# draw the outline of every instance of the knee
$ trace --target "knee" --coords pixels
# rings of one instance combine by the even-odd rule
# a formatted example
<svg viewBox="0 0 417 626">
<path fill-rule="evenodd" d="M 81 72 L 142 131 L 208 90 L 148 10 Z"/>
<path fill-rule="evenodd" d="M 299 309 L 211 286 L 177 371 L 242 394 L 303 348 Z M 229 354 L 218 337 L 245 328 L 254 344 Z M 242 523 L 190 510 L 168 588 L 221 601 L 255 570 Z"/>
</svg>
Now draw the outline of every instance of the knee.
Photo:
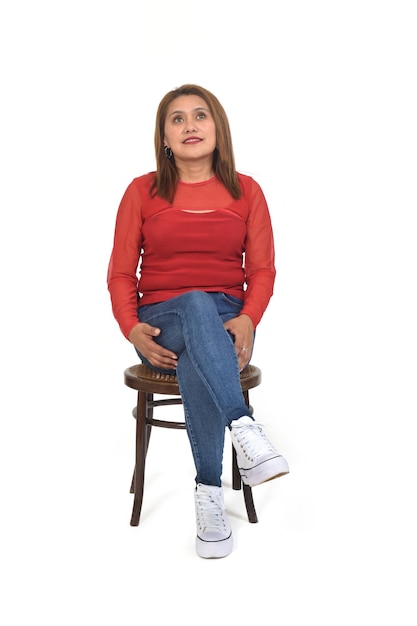
<svg viewBox="0 0 417 626">
<path fill-rule="evenodd" d="M 192 316 L 198 317 L 207 315 L 211 316 L 215 313 L 217 313 L 217 309 L 214 301 L 210 294 L 203 291 L 194 290 L 183 294 L 182 298 L 184 298 L 183 303 L 186 312 Z"/>
<path fill-rule="evenodd" d="M 211 295 L 203 291 L 194 290 L 196 291 L 192 291 L 182 294 L 188 306 L 192 308 L 208 307 L 208 306 L 212 305 L 212 300 Z"/>
</svg>

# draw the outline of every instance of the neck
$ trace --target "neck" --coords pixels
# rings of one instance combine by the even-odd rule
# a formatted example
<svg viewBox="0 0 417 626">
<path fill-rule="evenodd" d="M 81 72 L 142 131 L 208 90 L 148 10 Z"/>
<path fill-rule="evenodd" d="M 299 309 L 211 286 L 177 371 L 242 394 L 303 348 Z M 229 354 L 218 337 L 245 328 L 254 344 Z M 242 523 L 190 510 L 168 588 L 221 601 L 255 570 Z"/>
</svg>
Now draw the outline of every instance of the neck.
<svg viewBox="0 0 417 626">
<path fill-rule="evenodd" d="M 210 157 L 210 160 L 204 163 L 198 162 L 176 162 L 177 170 L 179 175 L 179 179 L 184 182 L 201 182 L 209 179 L 214 176 L 212 165 L 212 160 Z"/>
</svg>

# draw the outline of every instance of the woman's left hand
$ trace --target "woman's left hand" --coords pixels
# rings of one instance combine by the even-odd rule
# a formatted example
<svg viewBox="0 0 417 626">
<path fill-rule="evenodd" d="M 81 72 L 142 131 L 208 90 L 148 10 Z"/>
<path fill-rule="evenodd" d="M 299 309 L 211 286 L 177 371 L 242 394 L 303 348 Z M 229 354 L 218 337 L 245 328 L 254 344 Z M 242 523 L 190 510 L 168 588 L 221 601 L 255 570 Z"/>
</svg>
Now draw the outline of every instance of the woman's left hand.
<svg viewBox="0 0 417 626">
<path fill-rule="evenodd" d="M 234 344 L 237 356 L 238 357 L 239 371 L 242 371 L 249 361 L 252 353 L 254 338 L 254 327 L 251 319 L 247 314 L 242 314 L 224 323 L 225 328 L 234 338 Z"/>
</svg>

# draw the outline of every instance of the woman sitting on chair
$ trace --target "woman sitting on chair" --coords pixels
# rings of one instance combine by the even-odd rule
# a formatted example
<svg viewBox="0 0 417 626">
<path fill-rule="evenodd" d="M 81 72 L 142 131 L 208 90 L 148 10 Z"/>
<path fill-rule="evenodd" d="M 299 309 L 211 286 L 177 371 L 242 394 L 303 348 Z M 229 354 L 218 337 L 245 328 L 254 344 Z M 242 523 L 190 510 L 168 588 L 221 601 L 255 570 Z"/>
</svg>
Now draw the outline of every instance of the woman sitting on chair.
<svg viewBox="0 0 417 626">
<path fill-rule="evenodd" d="M 243 483 L 254 486 L 289 472 L 288 464 L 266 437 L 261 427 L 249 414 L 242 395 L 239 372 L 249 363 L 253 348 L 254 334 L 272 295 L 275 276 L 273 236 L 269 211 L 261 187 L 250 177 L 236 172 L 228 119 L 218 99 L 206 89 L 196 85 L 185 85 L 166 94 L 158 106 L 155 134 L 156 171 L 135 178 L 126 189 L 118 210 L 113 247 L 108 273 L 108 283 L 114 315 L 124 335 L 134 346 L 142 362 L 155 370 L 177 375 L 185 416 L 186 427 L 196 469 L 195 503 L 197 524 L 196 551 L 203 558 L 225 557 L 233 550 L 233 536 L 225 509 L 221 478 L 222 474 L 225 429 L 229 428 Z"/>
</svg>

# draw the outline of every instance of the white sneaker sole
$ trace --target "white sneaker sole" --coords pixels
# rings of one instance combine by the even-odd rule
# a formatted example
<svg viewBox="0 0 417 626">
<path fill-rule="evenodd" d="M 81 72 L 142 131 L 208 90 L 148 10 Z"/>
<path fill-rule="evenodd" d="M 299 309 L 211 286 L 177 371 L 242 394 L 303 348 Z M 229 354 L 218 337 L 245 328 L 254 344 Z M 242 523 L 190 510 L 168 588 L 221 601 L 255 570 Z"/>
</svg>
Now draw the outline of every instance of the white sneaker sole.
<svg viewBox="0 0 417 626">
<path fill-rule="evenodd" d="M 203 541 L 200 537 L 196 536 L 196 551 L 199 556 L 206 559 L 211 558 L 222 558 L 228 556 L 232 552 L 233 548 L 233 539 L 232 534 L 227 538 L 222 540 L 216 541 Z"/>
<path fill-rule="evenodd" d="M 289 467 L 285 458 L 281 456 L 277 456 L 262 462 L 258 465 L 249 469 L 239 468 L 240 474 L 243 482 L 247 485 L 251 487 L 261 484 L 289 473 Z"/>
</svg>

